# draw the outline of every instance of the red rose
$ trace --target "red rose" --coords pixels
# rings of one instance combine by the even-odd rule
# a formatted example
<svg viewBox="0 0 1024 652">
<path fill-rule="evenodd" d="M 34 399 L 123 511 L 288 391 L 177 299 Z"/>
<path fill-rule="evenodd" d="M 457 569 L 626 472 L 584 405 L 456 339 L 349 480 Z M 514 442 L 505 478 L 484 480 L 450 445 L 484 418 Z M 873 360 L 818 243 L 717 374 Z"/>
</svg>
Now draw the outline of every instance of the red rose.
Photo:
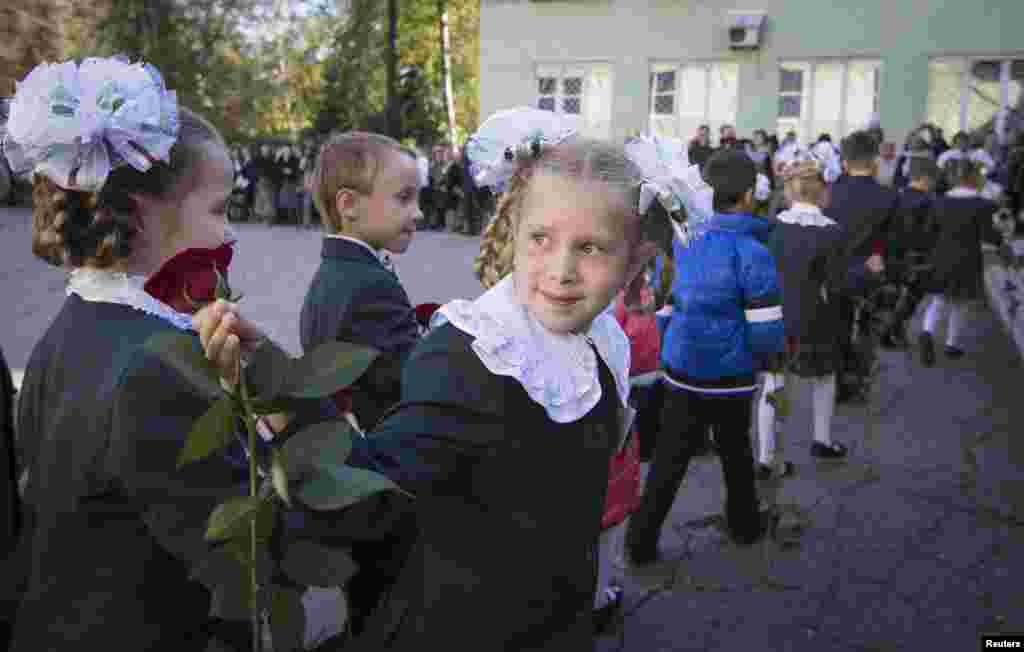
<svg viewBox="0 0 1024 652">
<path fill-rule="evenodd" d="M 226 278 L 233 253 L 230 242 L 215 248 L 192 248 L 181 251 L 163 264 L 160 269 L 147 280 L 144 287 L 148 294 L 179 311 L 185 313 L 194 313 L 202 304 L 214 301 L 217 281 L 215 269 Z"/>
<path fill-rule="evenodd" d="M 434 303 L 422 303 L 415 307 L 416 320 L 422 328 L 427 328 L 430 320 L 435 311 L 440 307 L 440 304 Z"/>
<path fill-rule="evenodd" d="M 340 390 L 332 396 L 334 402 L 340 414 L 344 414 L 352 411 L 353 402 L 352 401 L 352 388 L 347 388 Z"/>
</svg>

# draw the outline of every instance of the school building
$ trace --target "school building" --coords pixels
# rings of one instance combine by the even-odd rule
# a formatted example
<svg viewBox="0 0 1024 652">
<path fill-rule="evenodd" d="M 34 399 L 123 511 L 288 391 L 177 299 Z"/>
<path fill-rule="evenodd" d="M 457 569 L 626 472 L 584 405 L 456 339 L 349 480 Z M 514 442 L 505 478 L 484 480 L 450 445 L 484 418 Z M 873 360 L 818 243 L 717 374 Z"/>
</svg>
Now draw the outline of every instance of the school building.
<svg viewBox="0 0 1024 652">
<path fill-rule="evenodd" d="M 710 124 L 716 139 L 718 125 L 734 124 L 741 138 L 760 128 L 782 134 L 793 128 L 804 141 L 827 131 L 835 140 L 878 119 L 888 140 L 901 143 L 909 132 L 927 120 L 944 128 L 948 140 L 958 130 L 973 130 L 1000 116 L 997 126 L 1024 107 L 1024 0 L 482 0 L 480 23 L 480 118 L 497 110 L 525 104 L 559 112 L 579 114 L 592 136 L 620 139 L 644 129 L 689 140 L 700 124 Z"/>
</svg>

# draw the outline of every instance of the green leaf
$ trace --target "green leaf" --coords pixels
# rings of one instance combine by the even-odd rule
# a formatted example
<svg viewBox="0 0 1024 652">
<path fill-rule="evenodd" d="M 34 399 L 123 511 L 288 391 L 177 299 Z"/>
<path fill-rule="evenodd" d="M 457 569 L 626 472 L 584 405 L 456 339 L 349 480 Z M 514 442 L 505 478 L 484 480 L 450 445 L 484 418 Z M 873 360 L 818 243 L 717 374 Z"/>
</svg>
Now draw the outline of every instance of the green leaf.
<svg viewBox="0 0 1024 652">
<path fill-rule="evenodd" d="M 319 346 L 295 362 L 284 393 L 289 396 L 300 398 L 321 398 L 329 396 L 349 386 L 362 376 L 379 354 L 378 350 L 345 342 L 330 341 Z"/>
<path fill-rule="evenodd" d="M 273 648 L 274 652 L 292 652 L 304 650 L 305 641 L 306 616 L 302 598 L 302 593 L 296 589 L 274 586 L 270 602 L 269 617 Z"/>
<path fill-rule="evenodd" d="M 205 538 L 209 541 L 213 541 L 240 538 L 248 539 L 249 524 L 255 519 L 257 526 L 257 541 L 266 541 L 273 531 L 276 506 L 273 501 L 258 496 L 254 497 L 247 496 L 231 498 L 217 506 L 210 517 Z"/>
<path fill-rule="evenodd" d="M 217 367 L 207 359 L 196 337 L 179 332 L 162 332 L 148 338 L 144 346 L 146 350 L 157 355 L 179 373 L 204 395 L 212 399 L 217 398 L 223 395 Z"/>
<path fill-rule="evenodd" d="M 292 505 L 288 487 L 288 475 L 286 469 L 286 463 L 287 455 L 284 449 L 280 448 L 272 448 L 272 462 L 271 475 L 273 486 L 277 493 L 288 506 Z"/>
<path fill-rule="evenodd" d="M 259 399 L 266 401 L 278 398 L 290 377 L 295 361 L 284 351 L 270 340 L 264 340 L 256 350 L 249 354 L 249 361 L 244 371 L 244 375 L 247 385 L 250 400 Z"/>
<path fill-rule="evenodd" d="M 234 440 L 236 427 L 234 409 L 234 403 L 230 397 L 224 396 L 211 406 L 207 412 L 195 422 L 179 455 L 178 462 L 179 467 L 206 457 L 215 451 L 228 445 Z"/>
<path fill-rule="evenodd" d="M 388 490 L 400 490 L 390 479 L 373 471 L 342 465 L 318 466 L 313 473 L 305 478 L 296 489 L 292 490 L 292 496 L 312 509 L 320 511 L 335 510 L 349 506 L 371 495 Z"/>
<path fill-rule="evenodd" d="M 241 557 L 242 551 L 238 548 L 217 550 L 213 560 L 217 567 L 212 571 L 213 585 L 209 587 L 211 594 L 211 615 L 222 619 L 246 621 L 250 618 L 252 594 L 248 564 L 248 556 Z M 227 545 L 233 546 L 235 542 Z"/>
<path fill-rule="evenodd" d="M 283 446 L 285 454 L 285 470 L 290 480 L 294 483 L 297 479 L 321 466 L 343 465 L 349 458 L 352 448 L 352 430 L 346 422 L 340 420 L 319 423 L 308 426 L 294 434 Z"/>
<path fill-rule="evenodd" d="M 310 541 L 301 540 L 287 543 L 282 558 L 281 567 L 285 574 L 296 582 L 307 586 L 328 587 L 342 587 L 354 574 L 359 568 L 347 552 L 339 548 L 329 548 Z"/>
</svg>

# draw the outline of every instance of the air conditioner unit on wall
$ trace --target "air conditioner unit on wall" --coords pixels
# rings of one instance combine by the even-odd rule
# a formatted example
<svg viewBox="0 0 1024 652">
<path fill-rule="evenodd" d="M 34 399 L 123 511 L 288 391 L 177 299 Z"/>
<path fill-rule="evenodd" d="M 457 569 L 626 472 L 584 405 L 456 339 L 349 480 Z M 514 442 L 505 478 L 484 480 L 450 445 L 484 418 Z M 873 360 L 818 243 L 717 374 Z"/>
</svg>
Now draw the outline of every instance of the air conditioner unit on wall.
<svg viewBox="0 0 1024 652">
<path fill-rule="evenodd" d="M 728 38 L 730 49 L 755 49 L 761 46 L 761 32 L 766 16 L 764 11 L 729 11 L 728 16 Z"/>
</svg>

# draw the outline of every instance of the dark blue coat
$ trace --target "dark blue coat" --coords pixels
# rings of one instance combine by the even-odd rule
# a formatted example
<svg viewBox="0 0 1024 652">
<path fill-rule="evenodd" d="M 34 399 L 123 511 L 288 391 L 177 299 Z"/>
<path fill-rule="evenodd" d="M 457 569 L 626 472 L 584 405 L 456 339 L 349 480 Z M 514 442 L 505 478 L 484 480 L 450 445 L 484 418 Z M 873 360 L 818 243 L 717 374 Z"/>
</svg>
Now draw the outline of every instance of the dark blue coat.
<svg viewBox="0 0 1024 652">
<path fill-rule="evenodd" d="M 11 648 L 13 652 L 69 649 L 183 651 L 204 650 L 211 594 L 199 579 L 211 549 L 202 537 L 212 509 L 223 500 L 247 495 L 247 469 L 235 462 L 244 456 L 237 443 L 226 452 L 177 468 L 177 457 L 194 422 L 208 410 L 213 399 L 195 388 L 175 369 L 143 348 L 148 337 L 177 330 L 171 324 L 125 305 L 86 301 L 72 294 L 30 355 L 19 399 L 18 422 L 23 466 L 28 470 L 25 504 L 27 517 L 16 558 L 20 564 L 6 567 L 0 587 L 3 591 L 23 590 Z M 311 401 L 289 426 L 289 431 L 336 415 L 328 402 Z M 258 378 L 262 364 L 257 351 L 250 367 Z"/>
<path fill-rule="evenodd" d="M 573 423 L 555 423 L 515 379 L 490 373 L 472 350 L 473 338 L 447 323 L 431 332 L 414 351 L 404 372 L 402 406 L 357 444 L 368 446 L 378 469 L 415 495 L 420 534 L 385 606 L 375 614 L 365 636 L 355 642 L 354 652 L 402 652 L 451 648 L 483 651 L 592 652 L 594 648 L 592 610 L 597 578 L 597 547 L 611 455 L 618 441 L 620 405 L 612 373 L 600 362 L 601 401 L 586 415 Z"/>
<path fill-rule="evenodd" d="M 890 227 L 899 220 L 899 199 L 896 191 L 881 186 L 873 177 L 844 175 L 831 187 L 831 203 L 825 210 L 826 214 L 840 225 L 844 232 L 845 254 L 852 259 L 865 260 L 872 254 L 873 247 L 887 238 Z"/>
<path fill-rule="evenodd" d="M 410 300 L 395 274 L 384 267 L 378 258 L 364 246 L 339 238 L 324 238 L 322 250 L 322 260 L 304 300 L 300 317 L 300 334 L 303 351 L 309 351 L 328 341 L 344 341 L 376 348 L 383 353 L 353 388 L 353 411 L 364 428 L 370 428 L 385 410 L 399 400 L 401 392 L 401 371 L 407 357 L 419 338 L 419 329 Z"/>
</svg>

